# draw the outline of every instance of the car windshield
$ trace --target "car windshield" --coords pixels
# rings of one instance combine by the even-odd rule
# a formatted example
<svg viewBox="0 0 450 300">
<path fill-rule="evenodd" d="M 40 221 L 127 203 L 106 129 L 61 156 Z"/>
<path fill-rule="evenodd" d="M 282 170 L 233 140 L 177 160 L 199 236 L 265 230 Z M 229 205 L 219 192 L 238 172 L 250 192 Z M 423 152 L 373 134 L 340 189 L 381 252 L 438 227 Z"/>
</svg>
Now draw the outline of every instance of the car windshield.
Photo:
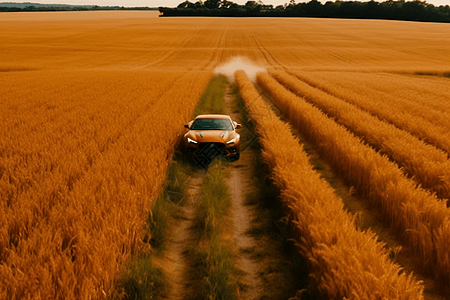
<svg viewBox="0 0 450 300">
<path fill-rule="evenodd" d="M 226 119 L 197 119 L 193 124 L 191 129 L 194 130 L 233 130 L 233 128 L 230 120 Z"/>
</svg>

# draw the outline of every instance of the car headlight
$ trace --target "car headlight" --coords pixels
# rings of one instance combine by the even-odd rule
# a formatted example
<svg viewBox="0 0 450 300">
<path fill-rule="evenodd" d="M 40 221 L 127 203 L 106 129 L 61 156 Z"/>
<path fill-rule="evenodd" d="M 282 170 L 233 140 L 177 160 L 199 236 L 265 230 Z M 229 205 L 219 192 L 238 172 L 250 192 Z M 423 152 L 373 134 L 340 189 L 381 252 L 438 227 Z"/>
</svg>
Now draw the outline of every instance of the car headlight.
<svg viewBox="0 0 450 300">
<path fill-rule="evenodd" d="M 197 144 L 198 144 L 198 142 L 192 139 L 188 138 L 187 139 L 188 143 Z"/>
<path fill-rule="evenodd" d="M 236 142 L 237 138 L 233 138 L 233 139 L 225 143 L 228 145 Z"/>
</svg>

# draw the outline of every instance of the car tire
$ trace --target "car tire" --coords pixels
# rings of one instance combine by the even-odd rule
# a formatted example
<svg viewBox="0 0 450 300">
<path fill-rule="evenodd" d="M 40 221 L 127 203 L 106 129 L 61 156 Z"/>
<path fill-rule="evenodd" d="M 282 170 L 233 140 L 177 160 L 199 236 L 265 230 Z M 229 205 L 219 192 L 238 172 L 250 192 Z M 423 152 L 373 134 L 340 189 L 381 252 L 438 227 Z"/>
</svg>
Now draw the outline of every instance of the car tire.
<svg viewBox="0 0 450 300">
<path fill-rule="evenodd" d="M 237 153 L 236 155 L 229 157 L 228 156 L 228 161 L 231 162 L 233 162 L 239 160 L 240 156 L 240 153 Z"/>
</svg>

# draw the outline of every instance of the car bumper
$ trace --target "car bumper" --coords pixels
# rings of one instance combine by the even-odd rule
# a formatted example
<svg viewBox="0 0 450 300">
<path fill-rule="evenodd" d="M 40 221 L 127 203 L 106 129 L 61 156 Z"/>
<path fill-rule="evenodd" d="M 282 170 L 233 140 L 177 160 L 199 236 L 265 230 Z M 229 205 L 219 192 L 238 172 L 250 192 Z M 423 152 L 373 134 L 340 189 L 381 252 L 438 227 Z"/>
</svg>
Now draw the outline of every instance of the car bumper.
<svg viewBox="0 0 450 300">
<path fill-rule="evenodd" d="M 223 143 L 200 143 L 196 144 L 190 143 L 185 142 L 185 148 L 187 153 L 193 156 L 203 156 L 211 158 L 211 159 L 217 156 L 231 157 L 239 154 L 239 144 L 233 144 L 227 145 Z"/>
</svg>

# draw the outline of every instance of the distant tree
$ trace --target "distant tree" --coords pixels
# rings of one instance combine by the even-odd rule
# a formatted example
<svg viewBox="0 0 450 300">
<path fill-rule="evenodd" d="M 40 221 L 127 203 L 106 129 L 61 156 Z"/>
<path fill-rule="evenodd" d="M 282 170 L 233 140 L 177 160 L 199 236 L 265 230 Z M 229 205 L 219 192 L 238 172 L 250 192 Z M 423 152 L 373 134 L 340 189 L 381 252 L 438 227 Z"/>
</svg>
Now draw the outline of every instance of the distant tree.
<svg viewBox="0 0 450 300">
<path fill-rule="evenodd" d="M 403 13 L 405 21 L 406 20 L 419 20 L 423 18 L 425 14 L 425 8 L 427 4 L 426 3 L 419 0 L 413 0 L 415 1 L 405 2 L 402 6 Z"/>
<path fill-rule="evenodd" d="M 340 2 L 336 1 L 337 2 L 328 1 L 324 4 L 323 9 L 323 16 L 328 17 L 336 17 L 340 6 Z"/>
<path fill-rule="evenodd" d="M 360 19 L 362 15 L 360 12 L 360 6 L 358 2 L 350 1 L 343 1 L 340 5 L 338 15 L 339 17 L 348 18 L 356 18 L 360 17 Z"/>
<path fill-rule="evenodd" d="M 220 0 L 206 0 L 204 3 L 204 7 L 208 8 L 209 9 L 217 9 L 219 8 L 219 4 Z"/>
<path fill-rule="evenodd" d="M 194 8 L 196 9 L 203 8 L 204 6 L 203 2 L 202 1 L 198 1 L 194 4 Z"/>
<path fill-rule="evenodd" d="M 256 15 L 260 13 L 262 6 L 263 5 L 259 5 L 256 1 L 247 1 L 245 5 L 246 13 L 248 15 Z"/>
<path fill-rule="evenodd" d="M 300 2 L 298 3 L 294 0 L 289 0 L 289 4 L 279 5 L 274 8 L 273 5 L 264 5 L 261 0 L 249 0 L 243 5 L 239 5 L 229 0 L 198 0 L 195 4 L 188 0 L 184 0 L 175 8 L 160 7 L 159 9 L 163 16 L 206 16 L 210 15 L 215 16 L 268 16 L 281 17 L 285 16 L 300 17 L 326 17 L 349 18 L 386 19 L 421 21 L 450 22 L 450 5 L 436 7 L 421 0 L 406 1 L 404 0 L 386 0 L 383 2 L 376 2 L 376 0 L 370 0 L 367 2 L 356 1 L 328 0 L 324 5 L 317 0 L 309 0 L 309 2 Z M 2 7 L 0 11 L 10 11 L 11 8 Z M 104 9 L 104 7 L 93 6 L 89 9 Z M 54 9 L 62 9 L 59 7 Z"/>
<path fill-rule="evenodd" d="M 176 7 L 179 8 L 194 8 L 195 5 L 189 1 L 185 1 L 181 3 Z"/>
<path fill-rule="evenodd" d="M 372 0 L 368 2 L 364 5 L 366 6 L 364 18 L 379 18 L 380 14 L 380 9 L 381 7 L 379 3 L 374 1 L 375 0 Z"/>
<path fill-rule="evenodd" d="M 273 5 L 272 4 L 268 5 L 266 5 L 262 4 L 261 7 L 261 11 L 269 11 L 274 9 Z"/>
<path fill-rule="evenodd" d="M 318 17 L 322 16 L 323 11 L 322 9 L 322 5 L 319 1 L 315 0 L 311 0 L 311 1 L 307 3 L 302 5 L 304 12 L 306 15 L 307 16 L 314 17 Z"/>
<path fill-rule="evenodd" d="M 227 9 L 231 7 L 231 5 L 235 4 L 234 3 L 230 1 L 225 0 L 221 0 L 219 4 L 220 9 Z"/>
</svg>

